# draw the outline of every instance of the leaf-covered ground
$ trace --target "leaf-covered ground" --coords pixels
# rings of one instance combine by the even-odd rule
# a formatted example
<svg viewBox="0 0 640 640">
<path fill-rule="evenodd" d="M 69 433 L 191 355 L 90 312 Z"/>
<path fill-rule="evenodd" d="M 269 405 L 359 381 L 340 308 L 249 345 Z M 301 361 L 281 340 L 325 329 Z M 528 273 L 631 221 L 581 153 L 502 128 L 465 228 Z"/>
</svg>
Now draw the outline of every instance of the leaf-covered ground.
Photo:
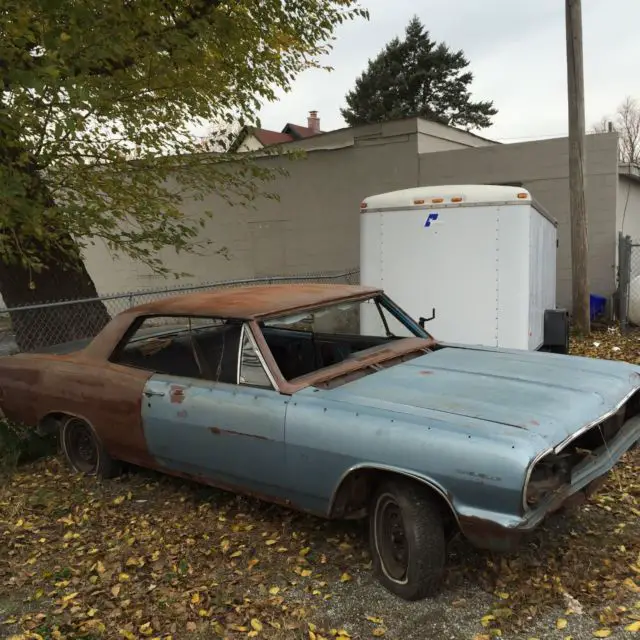
<svg viewBox="0 0 640 640">
<path fill-rule="evenodd" d="M 593 637 L 640 637 L 640 450 L 636 449 L 612 472 L 604 489 L 580 509 L 551 518 L 517 553 L 503 556 L 475 551 L 461 539 L 452 542 L 445 588 L 437 598 L 416 603 L 406 603 L 385 592 L 371 576 L 364 527 L 357 523 L 330 523 L 251 500 L 141 470 L 102 484 L 70 473 L 61 457 L 23 466 L 0 484 L 0 638 L 150 639 L 201 640 L 208 638 L 396 638 L 400 640 L 484 640 L 492 638 L 551 638 L 580 640 Z M 582 341 L 572 340 L 572 353 L 640 362 L 640 338 L 605 331 Z"/>
</svg>

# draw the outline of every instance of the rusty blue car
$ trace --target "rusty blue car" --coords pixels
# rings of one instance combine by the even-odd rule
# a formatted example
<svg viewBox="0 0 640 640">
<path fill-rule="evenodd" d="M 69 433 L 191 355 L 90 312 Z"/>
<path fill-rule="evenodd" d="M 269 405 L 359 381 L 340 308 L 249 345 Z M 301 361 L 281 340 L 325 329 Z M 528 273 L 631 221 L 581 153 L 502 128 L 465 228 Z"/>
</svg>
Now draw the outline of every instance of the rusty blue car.
<svg viewBox="0 0 640 640">
<path fill-rule="evenodd" d="M 597 489 L 620 458 L 640 440 L 640 374 L 631 364 L 563 355 L 441 343 L 381 290 L 362 286 L 307 284 L 277 284 L 223 289 L 166 298 L 133 308 L 115 316 L 92 341 L 58 349 L 59 353 L 29 353 L 0 358 L 0 406 L 7 419 L 59 433 L 63 452 L 74 470 L 103 478 L 117 474 L 123 462 L 148 467 L 328 518 L 367 518 L 373 569 L 383 586 L 410 601 L 435 594 L 441 586 L 448 541 L 459 532 L 476 547 L 507 551 L 566 502 L 578 502 Z"/>
</svg>

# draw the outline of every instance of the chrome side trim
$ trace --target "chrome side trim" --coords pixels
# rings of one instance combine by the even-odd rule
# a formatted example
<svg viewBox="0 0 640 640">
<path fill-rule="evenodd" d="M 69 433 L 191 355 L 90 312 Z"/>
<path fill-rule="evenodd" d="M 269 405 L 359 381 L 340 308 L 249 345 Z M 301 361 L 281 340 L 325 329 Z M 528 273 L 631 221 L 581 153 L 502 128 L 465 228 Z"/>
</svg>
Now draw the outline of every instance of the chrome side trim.
<svg viewBox="0 0 640 640">
<path fill-rule="evenodd" d="M 569 436 L 559 444 L 555 446 L 553 452 L 557 454 L 574 440 L 596 425 L 614 415 L 636 392 L 640 390 L 640 385 L 626 395 L 614 408 L 593 421 L 583 426 L 577 431 Z"/>
<path fill-rule="evenodd" d="M 531 510 L 527 503 L 526 498 L 526 494 L 533 470 L 538 463 L 542 459 L 546 456 L 553 452 L 553 448 L 549 448 L 537 454 L 530 463 L 527 469 L 524 482 L 522 496 L 522 505 L 525 513 Z"/>
<path fill-rule="evenodd" d="M 453 506 L 447 493 L 440 486 L 430 479 L 400 468 L 381 464 L 365 463 L 360 463 L 347 469 L 341 476 L 337 484 L 332 493 L 327 514 L 330 519 L 334 507 L 337 494 L 344 481 L 351 473 L 362 470 L 374 470 L 385 471 L 413 479 L 429 487 L 441 496 L 447 504 L 458 525 L 460 525 L 457 513 Z"/>
<path fill-rule="evenodd" d="M 243 323 L 239 340 L 238 351 L 237 355 L 236 378 L 236 385 L 240 385 L 240 374 L 242 358 L 242 354 L 244 339 L 246 329 L 246 325 L 247 324 Z"/>
</svg>

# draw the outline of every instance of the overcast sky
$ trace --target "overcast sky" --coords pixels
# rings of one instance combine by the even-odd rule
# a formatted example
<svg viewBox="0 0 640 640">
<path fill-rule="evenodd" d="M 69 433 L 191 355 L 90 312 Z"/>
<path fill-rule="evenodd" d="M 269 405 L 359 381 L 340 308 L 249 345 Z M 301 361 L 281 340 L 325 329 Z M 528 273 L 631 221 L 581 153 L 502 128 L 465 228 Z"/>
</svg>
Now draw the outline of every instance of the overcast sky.
<svg viewBox="0 0 640 640">
<path fill-rule="evenodd" d="M 361 4 L 369 9 L 370 20 L 358 19 L 343 26 L 338 30 L 333 52 L 323 61 L 334 68 L 333 72 L 311 70 L 299 76 L 290 93 L 282 95 L 279 101 L 265 106 L 261 114 L 262 127 L 280 130 L 287 121 L 305 125 L 308 110 L 318 110 L 322 129 L 326 131 L 345 126 L 339 110 L 344 104 L 344 96 L 366 65 L 394 36 L 401 36 L 412 15 L 417 14 L 434 40 L 445 43 L 455 50 L 462 49 L 469 60 L 474 79 L 471 89 L 474 99 L 492 99 L 499 111 L 493 126 L 480 132 L 484 136 L 505 142 L 567 135 L 565 25 L 563 0 L 452 0 L 448 3 L 432 0 L 361 0 Z M 628 94 L 640 99 L 640 0 L 583 0 L 586 111 L 588 128 L 606 114 L 615 112 L 617 106 Z"/>
</svg>

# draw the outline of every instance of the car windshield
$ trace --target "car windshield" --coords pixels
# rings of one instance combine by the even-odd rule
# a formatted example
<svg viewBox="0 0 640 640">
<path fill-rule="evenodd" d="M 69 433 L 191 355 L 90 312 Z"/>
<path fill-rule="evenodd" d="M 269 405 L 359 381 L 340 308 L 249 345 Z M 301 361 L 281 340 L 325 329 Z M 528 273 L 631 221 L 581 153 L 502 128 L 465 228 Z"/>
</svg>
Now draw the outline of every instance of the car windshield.
<svg viewBox="0 0 640 640">
<path fill-rule="evenodd" d="M 381 295 L 367 299 L 329 305 L 308 311 L 272 318 L 260 323 L 266 341 L 284 377 L 290 380 L 339 363 L 365 351 L 375 351 L 394 341 L 406 338 L 428 338 L 427 334 L 413 321 L 407 317 L 389 300 Z"/>
</svg>

